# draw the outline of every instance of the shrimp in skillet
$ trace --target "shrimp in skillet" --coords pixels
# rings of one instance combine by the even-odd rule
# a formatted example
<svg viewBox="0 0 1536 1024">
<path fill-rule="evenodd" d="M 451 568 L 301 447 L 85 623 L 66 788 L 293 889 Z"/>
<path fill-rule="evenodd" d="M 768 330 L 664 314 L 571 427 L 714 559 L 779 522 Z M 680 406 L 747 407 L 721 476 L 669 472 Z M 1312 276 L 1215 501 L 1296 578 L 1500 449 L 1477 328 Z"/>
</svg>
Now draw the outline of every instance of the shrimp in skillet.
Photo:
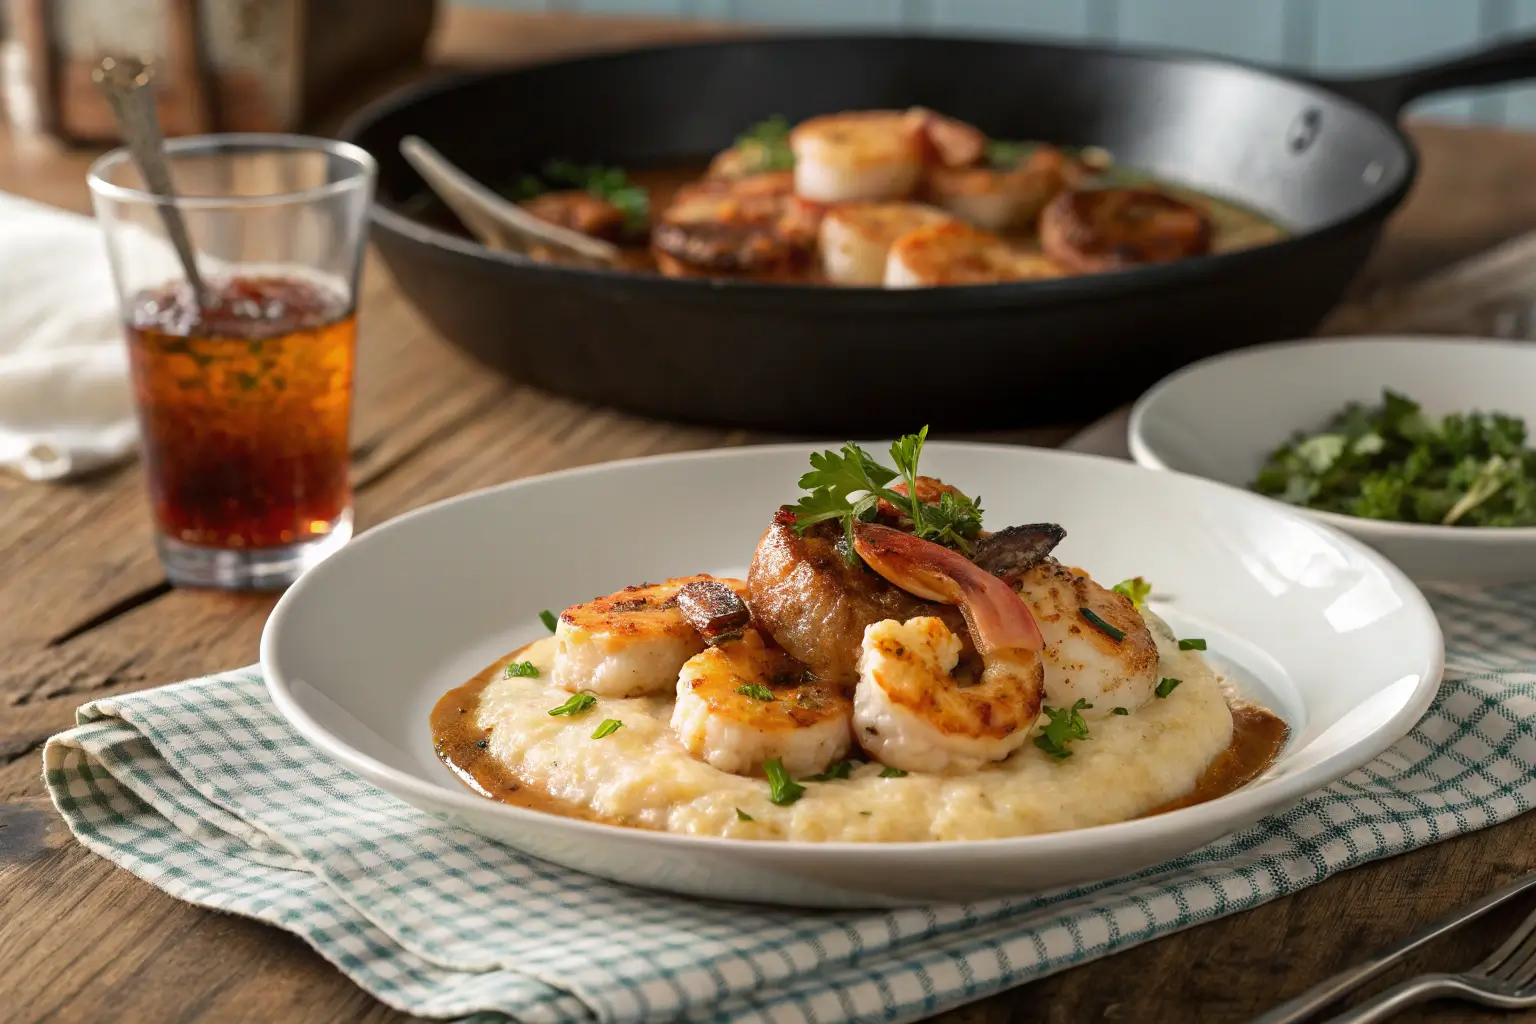
<svg viewBox="0 0 1536 1024">
<path fill-rule="evenodd" d="M 937 208 L 916 203 L 894 202 L 883 203 L 849 202 L 833 207 L 821 221 L 819 239 L 823 271 L 830 282 L 842 285 L 879 287 L 883 281 L 890 248 L 898 239 L 916 229 L 951 222 L 954 218 Z"/>
<path fill-rule="evenodd" d="M 658 218 L 651 236 L 651 249 L 663 274 L 670 276 L 714 276 L 731 275 L 768 280 L 796 280 L 814 269 L 814 248 L 822 208 L 795 195 L 793 177 L 788 171 L 730 179 L 707 179 L 679 190 L 670 206 Z"/>
<path fill-rule="evenodd" d="M 986 152 L 987 137 L 975 127 L 918 106 L 905 111 L 880 110 L 843 112 L 809 119 L 794 128 L 788 136 L 794 159 L 796 193 L 819 202 L 898 200 L 913 196 L 919 189 L 925 170 L 930 167 L 960 167 L 976 163 Z"/>
<path fill-rule="evenodd" d="M 518 204 L 524 209 L 541 220 L 593 237 L 612 242 L 619 242 L 626 233 L 626 215 L 622 210 L 605 199 L 582 190 L 562 190 L 543 193 Z"/>
<path fill-rule="evenodd" d="M 817 774 L 846 753 L 851 746 L 850 702 L 839 690 L 808 677 L 804 667 L 780 649 L 767 645 L 756 629 L 746 628 L 740 636 L 704 650 L 684 664 L 676 684 L 677 698 L 670 725 L 680 742 L 695 757 L 720 770 L 738 774 L 753 774 L 765 761 L 779 759 L 790 776 Z"/>
<path fill-rule="evenodd" d="M 1020 252 L 998 237 L 959 221 L 951 221 L 912 231 L 898 239 L 891 247 L 887 262 L 884 284 L 890 288 L 904 288 L 995 283 L 1061 277 L 1066 272 L 1048 257 Z"/>
<path fill-rule="evenodd" d="M 953 168 L 936 168 L 930 174 L 927 185 L 928 198 L 934 205 L 983 230 L 1000 232 L 1025 226 L 1034 220 L 1048 202 L 1068 185 L 1076 169 L 1067 155 L 1055 147 L 1041 144 L 1015 167 L 972 166 Z"/>
<path fill-rule="evenodd" d="M 1173 261 L 1210 252 L 1213 232 L 1210 216 L 1196 206 L 1153 188 L 1106 188 L 1081 191 L 1063 191 L 1050 201 L 1040 214 L 1039 231 L 1042 251 L 1063 266 L 1082 273 L 1112 270 L 1142 264 Z"/>
<path fill-rule="evenodd" d="M 925 162 L 931 166 L 952 168 L 973 165 L 986 156 L 989 140 L 985 133 L 969 124 L 922 107 L 912 107 L 906 113 L 917 125 L 925 148 Z"/>
<path fill-rule="evenodd" d="M 587 691 L 602 697 L 631 697 L 667 692 L 675 687 L 682 665 L 706 647 L 704 637 L 685 617 L 678 605 L 678 592 L 690 582 L 716 579 L 707 575 L 667 580 L 663 583 L 629 587 L 593 601 L 566 608 L 559 617 L 555 632 L 556 648 L 551 678 L 554 683 L 572 692 Z M 740 594 L 747 589 L 743 581 L 723 578 L 718 580 Z"/>
<path fill-rule="evenodd" d="M 811 200 L 827 203 L 860 200 L 872 201 L 905 199 L 916 193 L 924 170 L 927 147 L 921 121 L 902 111 L 858 111 L 819 116 L 800 123 L 790 134 L 790 144 L 795 157 L 794 184 L 796 193 Z"/>
<path fill-rule="evenodd" d="M 1007 583 L 949 549 L 881 524 L 856 525 L 854 549 L 877 574 L 922 599 L 960 606 L 983 669 L 969 686 L 956 675 L 962 641 L 937 617 L 875 622 L 865 630 L 854 702 L 854 733 L 865 750 L 888 767 L 921 772 L 968 771 L 1005 758 L 1024 744 L 1040 712 L 1043 690 L 1042 637 L 1028 608 Z"/>
</svg>

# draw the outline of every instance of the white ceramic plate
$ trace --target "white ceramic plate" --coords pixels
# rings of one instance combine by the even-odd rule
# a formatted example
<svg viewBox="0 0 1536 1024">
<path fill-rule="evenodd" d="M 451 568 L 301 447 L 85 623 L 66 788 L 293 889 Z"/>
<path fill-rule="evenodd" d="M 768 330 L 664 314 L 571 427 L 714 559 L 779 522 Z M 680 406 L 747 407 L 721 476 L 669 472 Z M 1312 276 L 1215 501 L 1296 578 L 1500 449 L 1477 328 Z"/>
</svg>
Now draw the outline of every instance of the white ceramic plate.
<svg viewBox="0 0 1536 1024">
<path fill-rule="evenodd" d="M 1129 444 L 1133 460 L 1147 467 L 1189 473 L 1245 488 L 1271 452 L 1298 430 L 1317 430 L 1348 401 L 1379 402 L 1386 387 L 1419 401 L 1427 414 L 1496 410 L 1522 418 L 1536 430 L 1536 344 L 1461 338 L 1374 337 L 1291 342 L 1246 349 L 1193 364 L 1158 383 L 1136 403 L 1129 423 Z M 1303 509 L 1304 514 L 1361 538 L 1420 582 L 1491 584 L 1536 580 L 1536 528 L 1474 528 L 1392 523 Z"/>
<path fill-rule="evenodd" d="M 622 462 L 514 483 L 427 507 L 372 530 L 302 577 L 280 600 L 262 635 L 261 659 L 273 699 L 297 730 L 341 763 L 409 803 L 544 859 L 625 882 L 692 895 L 801 905 L 850 906 L 979 899 L 1110 877 L 1163 861 L 1238 829 L 1365 763 L 1405 733 L 1428 706 L 1441 675 L 1442 637 L 1424 598 L 1402 574 L 1365 546 L 1263 499 L 1208 482 L 1094 457 L 1003 446 L 931 444 L 922 468 L 982 496 L 990 525 L 1055 520 L 1069 531 L 1060 553 L 1106 582 L 1141 574 L 1156 584 L 1159 610 L 1182 635 L 1198 635 L 1251 694 L 1288 719 L 1294 735 L 1274 768 L 1250 786 L 1210 803 L 1129 823 L 1016 839 L 945 843 L 821 844 L 691 837 L 587 823 L 495 803 L 465 789 L 433 755 L 427 717 L 436 698 L 506 652 L 545 633 L 536 614 L 632 583 L 700 571 L 742 573 L 775 507 L 793 499 L 810 448 L 777 446 Z"/>
</svg>

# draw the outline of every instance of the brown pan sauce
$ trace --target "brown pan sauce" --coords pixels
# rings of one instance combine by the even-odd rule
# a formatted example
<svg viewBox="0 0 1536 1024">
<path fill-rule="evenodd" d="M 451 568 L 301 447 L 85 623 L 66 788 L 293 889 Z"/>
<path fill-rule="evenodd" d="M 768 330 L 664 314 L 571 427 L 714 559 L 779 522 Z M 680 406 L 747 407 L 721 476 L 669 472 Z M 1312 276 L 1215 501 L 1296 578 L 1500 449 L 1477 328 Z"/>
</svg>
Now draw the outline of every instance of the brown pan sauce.
<svg viewBox="0 0 1536 1024">
<path fill-rule="evenodd" d="M 580 806 L 554 798 L 522 782 L 490 754 L 487 744 L 488 731 L 478 727 L 476 713 L 482 692 L 493 681 L 501 677 L 506 664 L 520 660 L 530 644 L 493 663 L 464 684 L 447 692 L 436 704 L 429 719 L 436 755 L 470 788 L 481 795 L 513 806 L 585 820 L 632 827 L 625 822 L 605 819 Z M 1234 734 L 1228 747 L 1204 771 L 1189 794 L 1151 810 L 1147 817 L 1214 800 L 1237 790 L 1259 776 L 1276 761 L 1290 733 L 1285 721 L 1262 707 L 1230 698 Z"/>
<path fill-rule="evenodd" d="M 435 753 L 468 787 L 482 795 L 501 802 L 533 810 L 593 821 L 605 820 L 578 805 L 556 799 L 522 782 L 490 754 L 487 747 L 488 731 L 479 727 L 477 711 L 482 691 L 493 681 L 501 676 L 506 665 L 519 660 L 530 644 L 493 663 L 466 683 L 447 692 L 435 705 L 429 717 Z"/>
</svg>

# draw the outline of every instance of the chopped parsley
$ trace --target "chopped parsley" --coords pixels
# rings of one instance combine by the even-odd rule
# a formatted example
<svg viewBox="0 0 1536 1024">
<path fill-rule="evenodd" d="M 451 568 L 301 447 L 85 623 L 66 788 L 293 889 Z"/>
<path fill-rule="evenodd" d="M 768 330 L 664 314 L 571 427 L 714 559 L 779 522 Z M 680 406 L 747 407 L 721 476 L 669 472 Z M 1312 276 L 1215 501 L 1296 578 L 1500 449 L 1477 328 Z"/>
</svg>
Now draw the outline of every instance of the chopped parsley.
<svg viewBox="0 0 1536 1024">
<path fill-rule="evenodd" d="M 879 777 L 884 778 L 898 778 L 905 777 L 909 774 L 907 771 L 897 768 L 888 766 L 881 771 Z"/>
<path fill-rule="evenodd" d="M 792 169 L 795 163 L 794 156 L 789 144 L 790 126 L 785 116 L 775 114 L 752 126 L 736 138 L 735 147 L 743 156 L 753 172 L 784 171 Z"/>
<path fill-rule="evenodd" d="M 1112 709 L 1112 714 L 1119 716 L 1126 716 L 1130 714 L 1129 710 L 1127 708 L 1118 706 Z"/>
<path fill-rule="evenodd" d="M 567 160 L 550 160 L 544 164 L 539 175 L 524 174 L 511 189 L 513 198 L 520 201 L 530 199 L 552 189 L 579 189 L 608 202 L 624 215 L 626 231 L 632 234 L 644 231 L 649 215 L 649 192 L 645 187 L 630 181 L 623 169 L 595 164 L 586 165 Z"/>
<path fill-rule="evenodd" d="M 829 765 L 825 771 L 816 775 L 806 777 L 803 781 L 824 782 L 848 779 L 855 763 L 847 760 L 840 760 Z"/>
<path fill-rule="evenodd" d="M 1178 640 L 1178 650 L 1183 651 L 1195 650 L 1202 651 L 1207 650 L 1207 644 L 1205 640 L 1201 638 L 1188 638 Z"/>
<path fill-rule="evenodd" d="M 1166 698 L 1176 688 L 1181 684 L 1182 680 L 1172 677 L 1163 677 L 1155 689 L 1155 693 L 1158 698 Z"/>
<path fill-rule="evenodd" d="M 752 816 L 743 811 L 739 808 L 735 808 L 735 812 L 739 821 L 750 822 L 755 820 Z"/>
<path fill-rule="evenodd" d="M 1087 738 L 1089 734 L 1087 722 L 1079 712 L 1084 709 L 1088 709 L 1093 706 L 1084 699 L 1079 699 L 1069 708 L 1058 709 L 1043 705 L 1042 712 L 1048 720 L 1040 734 L 1035 737 L 1034 744 L 1051 758 L 1062 760 L 1072 755 L 1068 746 L 1070 742 Z"/>
<path fill-rule="evenodd" d="M 530 661 L 509 663 L 505 666 L 503 678 L 537 678 L 540 674 L 538 668 Z"/>
<path fill-rule="evenodd" d="M 780 759 L 772 759 L 764 762 L 763 766 L 769 785 L 770 801 L 776 805 L 785 806 L 795 803 L 804 793 L 806 789 L 791 779 Z"/>
<path fill-rule="evenodd" d="M 736 688 L 735 692 L 756 700 L 766 702 L 774 700 L 774 693 L 766 686 L 759 683 L 742 684 Z"/>
<path fill-rule="evenodd" d="M 1125 632 L 1109 623 L 1086 607 L 1080 607 L 1079 612 L 1089 624 L 1112 640 L 1118 642 L 1124 639 Z"/>
<path fill-rule="evenodd" d="M 1039 146 L 1039 142 L 1027 141 L 993 140 L 988 143 L 986 154 L 986 162 L 992 168 L 998 170 L 1012 170 L 1020 166 Z"/>
<path fill-rule="evenodd" d="M 605 719 L 594 731 L 591 736 L 592 739 L 600 739 L 608 736 L 619 730 L 623 725 L 622 720 L 612 719 Z"/>
<path fill-rule="evenodd" d="M 1115 592 L 1128 598 L 1136 609 L 1140 610 L 1152 589 L 1152 585 L 1139 576 L 1121 582 L 1110 588 Z"/>
<path fill-rule="evenodd" d="M 596 698 L 590 694 L 582 693 L 577 693 L 570 696 L 564 703 L 548 712 L 549 716 L 557 716 L 576 717 L 590 710 L 597 702 Z"/>
<path fill-rule="evenodd" d="M 797 485 L 808 493 L 792 509 L 796 516 L 795 531 L 802 535 L 814 524 L 833 519 L 841 521 L 847 542 L 844 555 L 851 566 L 859 563 L 852 546 L 854 523 L 873 521 L 880 498 L 892 504 L 912 525 L 912 531 L 917 537 L 947 546 L 969 555 L 974 551 L 974 541 L 981 531 L 983 513 L 978 500 L 947 492 L 934 502 L 915 499 L 918 464 L 929 428 L 925 425 L 918 433 L 903 436 L 891 445 L 889 453 L 897 468 L 893 470 L 878 463 L 855 442 L 846 442 L 838 452 L 828 450 L 810 455 L 811 471 L 803 474 Z M 899 476 L 906 482 L 906 496 L 886 486 Z"/>
<path fill-rule="evenodd" d="M 557 616 L 546 608 L 539 613 L 539 619 L 551 634 L 556 631 L 558 620 Z"/>
<path fill-rule="evenodd" d="M 1453 526 L 1514 527 L 1536 526 L 1536 450 L 1528 447 L 1525 421 L 1502 413 L 1454 413 L 1438 418 L 1424 415 L 1417 401 L 1386 389 L 1379 405 L 1347 404 L 1318 433 L 1298 433 L 1274 451 L 1250 486 L 1255 491 L 1295 505 L 1370 519 Z"/>
<path fill-rule="evenodd" d="M 858 812 L 862 816 L 871 816 L 873 812 L 868 810 L 862 810 Z"/>
</svg>

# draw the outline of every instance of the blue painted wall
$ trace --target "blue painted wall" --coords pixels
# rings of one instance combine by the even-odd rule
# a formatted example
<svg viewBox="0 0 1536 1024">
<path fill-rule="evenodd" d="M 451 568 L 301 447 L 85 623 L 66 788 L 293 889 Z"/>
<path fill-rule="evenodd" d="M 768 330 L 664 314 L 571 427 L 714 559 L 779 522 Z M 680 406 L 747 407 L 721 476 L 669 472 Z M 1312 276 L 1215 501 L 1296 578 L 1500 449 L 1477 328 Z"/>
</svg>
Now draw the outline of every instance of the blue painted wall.
<svg viewBox="0 0 1536 1024">
<path fill-rule="evenodd" d="M 1367 71 L 1466 49 L 1511 34 L 1536 33 L 1536 0 L 457 0 L 521 10 L 556 10 L 600 14 L 702 17 L 781 25 L 861 26 L 918 31 L 1035 35 L 1196 49 L 1318 73 Z M 1535 85 L 1438 97 L 1414 107 L 1422 116 L 1536 127 Z"/>
</svg>

